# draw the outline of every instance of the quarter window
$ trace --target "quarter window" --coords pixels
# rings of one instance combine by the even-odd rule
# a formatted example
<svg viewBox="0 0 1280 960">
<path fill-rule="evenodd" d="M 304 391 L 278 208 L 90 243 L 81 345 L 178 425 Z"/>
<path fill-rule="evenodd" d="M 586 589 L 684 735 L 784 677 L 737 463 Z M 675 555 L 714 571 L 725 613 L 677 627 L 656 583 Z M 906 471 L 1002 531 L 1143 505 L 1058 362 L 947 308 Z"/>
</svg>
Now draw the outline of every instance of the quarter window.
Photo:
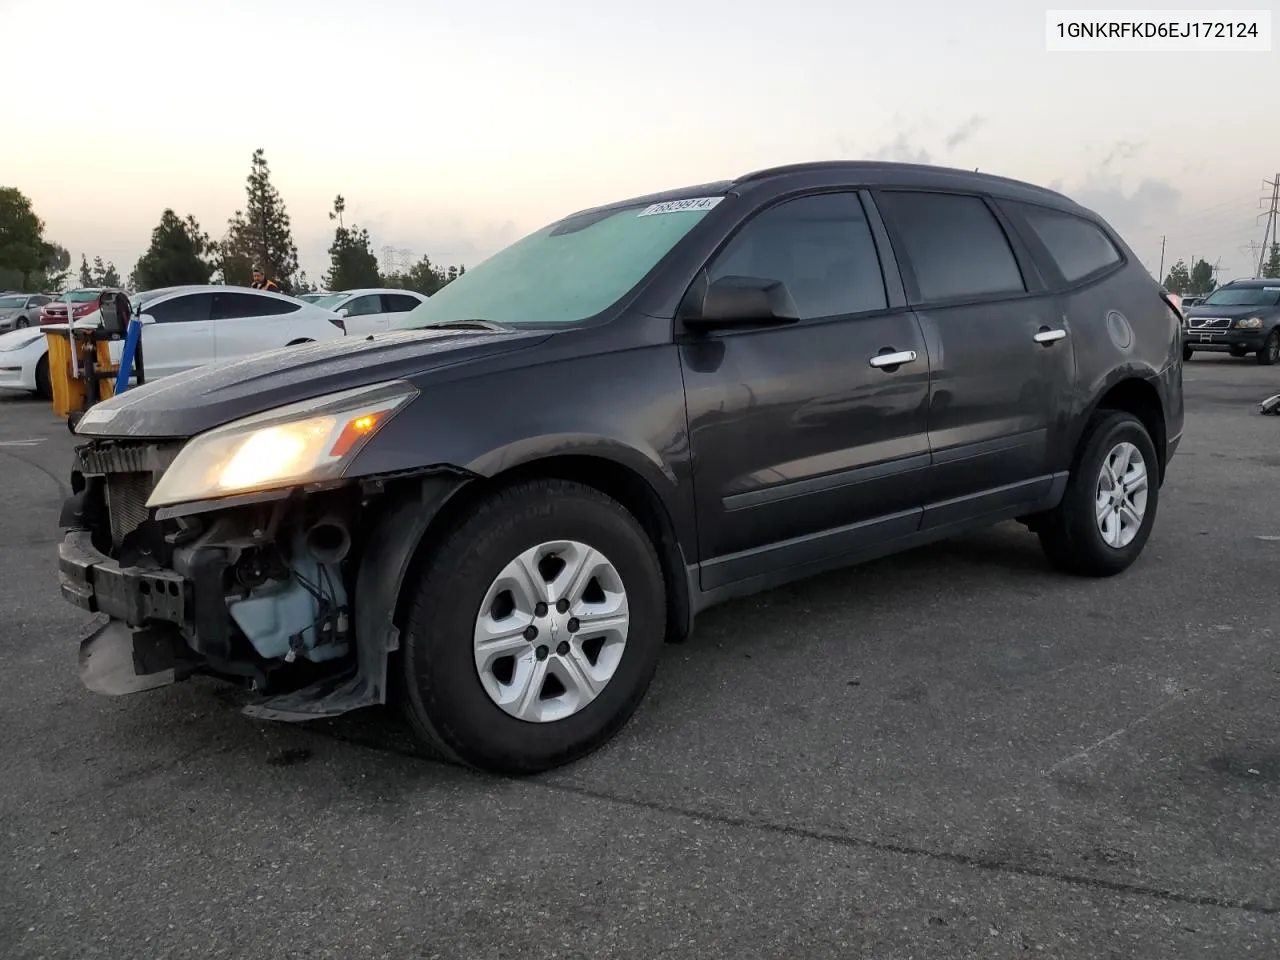
<svg viewBox="0 0 1280 960">
<path fill-rule="evenodd" d="M 803 319 L 815 319 L 884 309 L 887 304 L 884 282 L 872 234 L 857 194 L 847 192 L 809 196 L 781 203 L 757 215 L 731 241 L 709 269 L 709 280 L 732 276 L 761 278 L 785 283 Z"/>
<path fill-rule="evenodd" d="M 899 258 L 906 260 L 914 277 L 918 301 L 933 301 L 980 298 L 1025 292 L 1026 288 L 1017 260 L 1000 223 L 980 197 L 921 192 L 890 191 L 875 196 L 882 213 L 895 229 L 896 240 L 904 248 L 897 251 Z"/>
<path fill-rule="evenodd" d="M 1104 270 L 1120 262 L 1123 258 L 1109 237 L 1096 225 L 1080 217 L 1031 204 L 1014 203 L 1009 205 L 1018 210 L 1041 242 L 1067 282 L 1072 283 Z"/>
<path fill-rule="evenodd" d="M 417 307 L 422 301 L 406 294 L 382 294 L 384 312 L 392 313 L 407 312 Z"/>
</svg>

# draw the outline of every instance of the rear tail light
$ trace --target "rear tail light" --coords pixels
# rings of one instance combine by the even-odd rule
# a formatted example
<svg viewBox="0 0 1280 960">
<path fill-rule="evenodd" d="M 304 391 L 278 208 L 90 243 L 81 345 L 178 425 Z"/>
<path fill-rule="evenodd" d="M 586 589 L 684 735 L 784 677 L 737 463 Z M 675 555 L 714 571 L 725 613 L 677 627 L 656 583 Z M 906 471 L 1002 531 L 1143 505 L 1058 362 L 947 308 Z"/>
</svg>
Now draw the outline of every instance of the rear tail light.
<svg viewBox="0 0 1280 960">
<path fill-rule="evenodd" d="M 341 330 L 345 334 L 347 333 L 344 319 L 337 317 L 329 317 L 329 321 Z"/>
<path fill-rule="evenodd" d="M 1185 322 L 1185 319 L 1182 307 L 1182 298 L 1179 294 L 1161 291 L 1161 297 L 1174 313 L 1181 323 Z"/>
</svg>

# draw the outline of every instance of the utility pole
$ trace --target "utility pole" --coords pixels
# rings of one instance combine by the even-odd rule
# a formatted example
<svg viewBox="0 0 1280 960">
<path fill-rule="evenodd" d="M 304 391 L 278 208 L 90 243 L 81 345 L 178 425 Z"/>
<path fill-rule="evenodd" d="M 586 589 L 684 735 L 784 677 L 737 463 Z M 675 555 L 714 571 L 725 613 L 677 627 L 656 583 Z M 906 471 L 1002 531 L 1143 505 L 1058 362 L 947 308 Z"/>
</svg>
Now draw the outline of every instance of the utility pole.
<svg viewBox="0 0 1280 960">
<path fill-rule="evenodd" d="M 1162 235 L 1161 238 L 1161 249 L 1159 273 L 1157 279 L 1163 282 L 1164 275 L 1163 270 L 1163 266 L 1165 255 L 1166 236 Z"/>
<path fill-rule="evenodd" d="M 1270 209 L 1267 214 L 1267 220 L 1262 241 L 1262 246 L 1255 275 L 1261 278 L 1269 247 L 1268 240 L 1269 235 L 1272 243 L 1276 242 L 1276 220 L 1280 203 L 1280 171 L 1272 181 L 1264 181 L 1265 185 L 1272 187 L 1272 195 Z"/>
</svg>

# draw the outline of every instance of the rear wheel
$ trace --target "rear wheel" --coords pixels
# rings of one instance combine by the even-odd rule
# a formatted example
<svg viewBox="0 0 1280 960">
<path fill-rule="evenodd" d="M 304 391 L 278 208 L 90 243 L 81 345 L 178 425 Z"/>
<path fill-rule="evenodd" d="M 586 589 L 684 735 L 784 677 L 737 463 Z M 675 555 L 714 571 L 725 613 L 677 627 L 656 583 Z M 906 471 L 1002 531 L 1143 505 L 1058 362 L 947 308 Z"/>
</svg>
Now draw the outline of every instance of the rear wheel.
<svg viewBox="0 0 1280 960">
<path fill-rule="evenodd" d="M 35 393 L 41 400 L 52 400 L 52 391 L 48 358 L 47 354 L 38 361 L 35 373 Z"/>
<path fill-rule="evenodd" d="M 1280 327 L 1271 331 L 1264 342 L 1263 347 L 1257 352 L 1257 362 L 1262 365 L 1274 365 L 1280 358 Z"/>
<path fill-rule="evenodd" d="M 1101 411 L 1091 419 L 1079 460 L 1071 475 L 1062 501 L 1036 528 L 1045 553 L 1054 564 L 1065 571 L 1085 576 L 1100 577 L 1115 575 L 1127 569 L 1142 552 L 1154 522 L 1159 499 L 1158 462 L 1155 448 L 1145 427 L 1137 418 L 1125 412 Z"/>
<path fill-rule="evenodd" d="M 403 642 L 404 702 L 416 731 L 446 757 L 493 773 L 532 774 L 576 760 L 603 745 L 625 725 L 649 686 L 663 642 L 666 598 L 661 568 L 654 547 L 637 521 L 624 507 L 595 489 L 557 479 L 516 484 L 484 501 L 441 538 L 409 599 Z"/>
</svg>

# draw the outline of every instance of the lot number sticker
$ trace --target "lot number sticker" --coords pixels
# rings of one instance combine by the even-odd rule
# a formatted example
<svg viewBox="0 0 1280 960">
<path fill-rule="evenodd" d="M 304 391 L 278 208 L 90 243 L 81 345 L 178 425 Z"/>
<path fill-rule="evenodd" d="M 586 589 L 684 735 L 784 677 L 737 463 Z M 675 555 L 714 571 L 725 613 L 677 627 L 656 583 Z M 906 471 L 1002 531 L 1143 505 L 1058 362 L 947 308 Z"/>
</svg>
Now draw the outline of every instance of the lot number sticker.
<svg viewBox="0 0 1280 960">
<path fill-rule="evenodd" d="M 639 217 L 680 212 L 702 212 L 712 209 L 722 201 L 723 197 L 705 197 L 703 198 L 693 198 L 655 203 L 643 209 L 638 215 Z"/>
</svg>

